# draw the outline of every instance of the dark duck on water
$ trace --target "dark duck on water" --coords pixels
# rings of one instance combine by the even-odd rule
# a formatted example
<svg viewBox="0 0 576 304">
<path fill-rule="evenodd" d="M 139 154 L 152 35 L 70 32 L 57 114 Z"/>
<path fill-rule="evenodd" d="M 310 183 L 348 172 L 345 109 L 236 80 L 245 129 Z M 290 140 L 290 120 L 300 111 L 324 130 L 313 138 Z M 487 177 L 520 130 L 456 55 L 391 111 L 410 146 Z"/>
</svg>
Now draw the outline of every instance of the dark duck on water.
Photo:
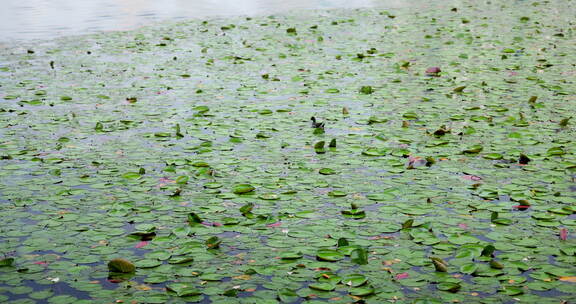
<svg viewBox="0 0 576 304">
<path fill-rule="evenodd" d="M 312 123 L 312 127 L 315 128 L 319 128 L 324 129 L 325 125 L 325 123 L 323 122 L 318 122 L 314 116 L 312 116 L 311 119 Z"/>
</svg>

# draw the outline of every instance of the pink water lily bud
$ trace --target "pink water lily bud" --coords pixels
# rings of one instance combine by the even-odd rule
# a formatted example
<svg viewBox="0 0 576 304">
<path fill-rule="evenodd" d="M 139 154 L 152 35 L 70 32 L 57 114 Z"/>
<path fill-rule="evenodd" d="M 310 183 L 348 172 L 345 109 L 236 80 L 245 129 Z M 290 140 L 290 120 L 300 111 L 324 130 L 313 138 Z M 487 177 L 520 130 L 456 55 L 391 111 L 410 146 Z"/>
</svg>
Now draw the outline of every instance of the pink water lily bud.
<svg viewBox="0 0 576 304">
<path fill-rule="evenodd" d="M 426 69 L 426 74 L 431 75 L 436 75 L 441 72 L 441 69 L 438 67 L 430 67 Z"/>
<path fill-rule="evenodd" d="M 568 237 L 568 230 L 565 228 L 561 228 L 560 231 L 560 239 L 564 241 L 566 241 Z"/>
<path fill-rule="evenodd" d="M 465 174 L 465 175 L 462 176 L 463 179 L 473 181 L 481 181 L 482 179 L 482 178 L 478 176 Z"/>
<path fill-rule="evenodd" d="M 148 245 L 149 242 L 147 241 L 142 241 L 138 243 L 135 246 L 135 248 L 141 248 L 147 245 Z"/>
<path fill-rule="evenodd" d="M 397 279 L 395 280 L 405 279 L 409 277 L 409 273 L 405 272 L 403 273 L 401 273 L 397 274 L 395 278 Z"/>
</svg>

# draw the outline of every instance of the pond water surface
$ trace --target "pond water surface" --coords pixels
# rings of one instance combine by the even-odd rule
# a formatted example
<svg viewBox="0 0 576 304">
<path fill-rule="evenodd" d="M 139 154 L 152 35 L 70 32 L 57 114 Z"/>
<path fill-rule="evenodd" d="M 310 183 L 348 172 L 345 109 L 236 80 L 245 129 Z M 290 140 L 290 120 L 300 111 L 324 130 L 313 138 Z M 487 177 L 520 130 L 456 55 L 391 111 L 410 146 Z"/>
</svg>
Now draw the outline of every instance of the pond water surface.
<svg viewBox="0 0 576 304">
<path fill-rule="evenodd" d="M 545 304 L 572 303 L 576 296 L 576 195 L 576 93 L 574 1 L 434 0 L 268 2 L 187 0 L 126 1 L 97 0 L 0 0 L 0 76 L 0 303 L 23 304 L 160 303 L 212 303 L 223 304 L 284 303 L 534 303 Z M 96 35 L 67 36 L 102 31 Z"/>
<path fill-rule="evenodd" d="M 255 15 L 274 13 L 285 11 L 303 9 L 352 8 L 381 6 L 388 7 L 405 6 L 409 1 L 403 0 L 294 0 L 287 1 L 281 0 L 170 0 L 159 1 L 151 0 L 3 0 L 0 12 L 0 41 L 26 40 L 35 39 L 48 39 L 60 36 L 90 33 L 101 31 L 126 30 L 164 20 L 176 20 L 212 16 Z"/>
</svg>

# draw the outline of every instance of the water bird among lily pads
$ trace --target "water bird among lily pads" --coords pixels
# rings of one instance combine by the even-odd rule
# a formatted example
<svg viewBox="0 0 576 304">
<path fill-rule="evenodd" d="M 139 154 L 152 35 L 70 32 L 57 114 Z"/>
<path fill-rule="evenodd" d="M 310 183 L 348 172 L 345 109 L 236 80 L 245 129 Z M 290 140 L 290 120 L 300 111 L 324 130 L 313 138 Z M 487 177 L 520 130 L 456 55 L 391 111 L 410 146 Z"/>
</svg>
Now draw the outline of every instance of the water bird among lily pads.
<svg viewBox="0 0 576 304">
<path fill-rule="evenodd" d="M 319 128 L 324 129 L 325 125 L 325 122 L 321 122 L 317 121 L 317 120 L 313 115 L 310 119 L 312 122 L 312 127 L 315 128 Z"/>
</svg>

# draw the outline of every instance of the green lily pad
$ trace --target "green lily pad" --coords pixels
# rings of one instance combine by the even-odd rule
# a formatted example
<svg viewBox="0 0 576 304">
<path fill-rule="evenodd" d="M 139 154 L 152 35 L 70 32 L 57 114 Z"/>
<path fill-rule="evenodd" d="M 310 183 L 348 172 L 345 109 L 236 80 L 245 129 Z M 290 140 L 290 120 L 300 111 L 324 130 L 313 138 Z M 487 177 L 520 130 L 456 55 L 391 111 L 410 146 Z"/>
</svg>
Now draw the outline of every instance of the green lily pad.
<svg viewBox="0 0 576 304">
<path fill-rule="evenodd" d="M 442 282 L 437 285 L 437 287 L 439 290 L 451 292 L 457 292 L 461 287 L 462 286 L 458 283 L 450 282 Z"/>
<path fill-rule="evenodd" d="M 336 250 L 330 249 L 319 249 L 316 256 L 320 260 L 332 262 L 338 261 L 344 258 L 343 254 Z"/>
<path fill-rule="evenodd" d="M 215 249 L 219 248 L 221 243 L 222 243 L 222 240 L 216 236 L 214 236 L 207 239 L 205 243 L 208 249 Z"/>
<path fill-rule="evenodd" d="M 352 262 L 360 265 L 364 265 L 368 264 L 368 252 L 366 249 L 362 248 L 358 248 L 358 249 L 353 250 L 350 255 L 351 260 Z"/>
<path fill-rule="evenodd" d="M 113 272 L 124 273 L 130 273 L 135 272 L 136 266 L 129 261 L 124 259 L 113 259 L 108 263 L 108 267 L 109 271 Z"/>
<path fill-rule="evenodd" d="M 4 259 L 0 259 L 0 267 L 12 266 L 14 263 L 15 259 L 13 258 L 2 258 Z"/>
<path fill-rule="evenodd" d="M 335 197 L 343 197 L 347 196 L 347 193 L 343 191 L 336 190 L 335 191 L 331 191 L 327 194 L 330 196 Z"/>
<path fill-rule="evenodd" d="M 193 226 L 199 224 L 203 222 L 201 218 L 196 213 L 192 212 L 191 211 L 188 215 L 188 221 L 189 225 Z"/>
<path fill-rule="evenodd" d="M 548 149 L 547 154 L 550 156 L 557 156 L 564 155 L 565 153 L 564 149 L 561 147 L 551 147 L 553 148 Z"/>
<path fill-rule="evenodd" d="M 487 159 L 494 160 L 498 160 L 503 158 L 503 155 L 499 153 L 491 153 L 483 155 L 484 158 Z"/>
<path fill-rule="evenodd" d="M 138 268 L 153 268 L 161 265 L 162 263 L 162 262 L 156 259 L 144 259 L 136 262 L 135 265 Z"/>
<path fill-rule="evenodd" d="M 303 256 L 301 252 L 287 251 L 289 252 L 284 252 L 280 254 L 281 259 L 286 260 L 290 260 L 302 258 Z"/>
<path fill-rule="evenodd" d="M 181 257 L 173 257 L 168 260 L 168 263 L 171 264 L 183 264 L 188 263 L 194 261 L 194 259 L 193 257 L 189 257 L 183 256 Z"/>
<path fill-rule="evenodd" d="M 243 194 L 251 192 L 255 190 L 255 189 L 256 188 L 249 184 L 237 184 L 239 185 L 235 185 L 233 189 L 233 193 L 238 194 Z"/>
<path fill-rule="evenodd" d="M 140 179 L 142 177 L 140 173 L 138 172 L 127 172 L 122 175 L 123 178 L 128 179 Z"/>
<path fill-rule="evenodd" d="M 333 175 L 337 173 L 336 171 L 330 168 L 323 168 L 319 170 L 319 173 L 322 175 Z"/>
<path fill-rule="evenodd" d="M 205 273 L 207 274 L 203 274 L 199 277 L 201 280 L 208 281 L 221 281 L 224 277 L 224 276 L 219 274 L 213 273 Z"/>
<path fill-rule="evenodd" d="M 201 295 L 202 293 L 192 285 L 188 283 L 172 283 L 166 285 L 166 289 L 175 292 L 178 296 L 183 297 L 190 296 Z"/>
<path fill-rule="evenodd" d="M 357 219 L 361 219 L 366 217 L 366 214 L 364 210 L 356 209 L 352 209 L 350 210 L 342 210 L 341 213 L 346 217 L 354 218 Z"/>
<path fill-rule="evenodd" d="M 460 272 L 466 274 L 472 274 L 477 270 L 478 266 L 477 264 L 473 263 L 469 263 L 462 265 L 460 268 Z"/>
<path fill-rule="evenodd" d="M 362 86 L 359 90 L 360 93 L 363 94 L 370 94 L 374 93 L 374 89 L 370 86 Z"/>
<path fill-rule="evenodd" d="M 443 259 L 435 257 L 432 257 L 430 258 L 437 272 L 447 272 L 448 268 L 448 265 Z"/>
<path fill-rule="evenodd" d="M 240 213 L 244 215 L 251 213 L 255 205 L 253 204 L 255 203 L 248 203 L 239 208 Z"/>
<path fill-rule="evenodd" d="M 298 300 L 299 298 L 298 294 L 293 290 L 288 288 L 282 288 L 277 291 L 278 297 L 282 303 L 292 303 Z"/>
<path fill-rule="evenodd" d="M 335 289 L 335 285 L 330 283 L 313 283 L 315 284 L 310 284 L 308 287 L 311 289 L 323 291 L 331 291 Z"/>
<path fill-rule="evenodd" d="M 374 294 L 375 290 L 374 288 L 367 286 L 369 287 L 361 287 L 351 288 L 349 291 L 350 294 L 354 296 L 363 297 L 368 296 Z"/>
<path fill-rule="evenodd" d="M 364 275 L 360 274 L 350 274 L 345 276 L 341 279 L 341 283 L 345 285 L 353 287 L 357 287 L 363 285 L 368 281 L 366 277 Z"/>
<path fill-rule="evenodd" d="M 184 185 L 182 184 L 187 184 L 189 180 L 189 177 L 187 176 L 180 176 L 176 178 L 176 183 L 179 184 Z"/>
<path fill-rule="evenodd" d="M 387 150 L 383 149 L 375 148 L 369 148 L 363 151 L 362 150 L 362 155 L 371 156 L 383 156 L 387 154 Z"/>
<path fill-rule="evenodd" d="M 281 197 L 280 196 L 274 193 L 264 193 L 257 196 L 261 199 L 266 200 L 277 200 Z"/>
<path fill-rule="evenodd" d="M 462 151 L 465 154 L 475 154 L 479 153 L 483 150 L 483 146 L 481 145 L 473 145 L 468 147 Z"/>
</svg>

